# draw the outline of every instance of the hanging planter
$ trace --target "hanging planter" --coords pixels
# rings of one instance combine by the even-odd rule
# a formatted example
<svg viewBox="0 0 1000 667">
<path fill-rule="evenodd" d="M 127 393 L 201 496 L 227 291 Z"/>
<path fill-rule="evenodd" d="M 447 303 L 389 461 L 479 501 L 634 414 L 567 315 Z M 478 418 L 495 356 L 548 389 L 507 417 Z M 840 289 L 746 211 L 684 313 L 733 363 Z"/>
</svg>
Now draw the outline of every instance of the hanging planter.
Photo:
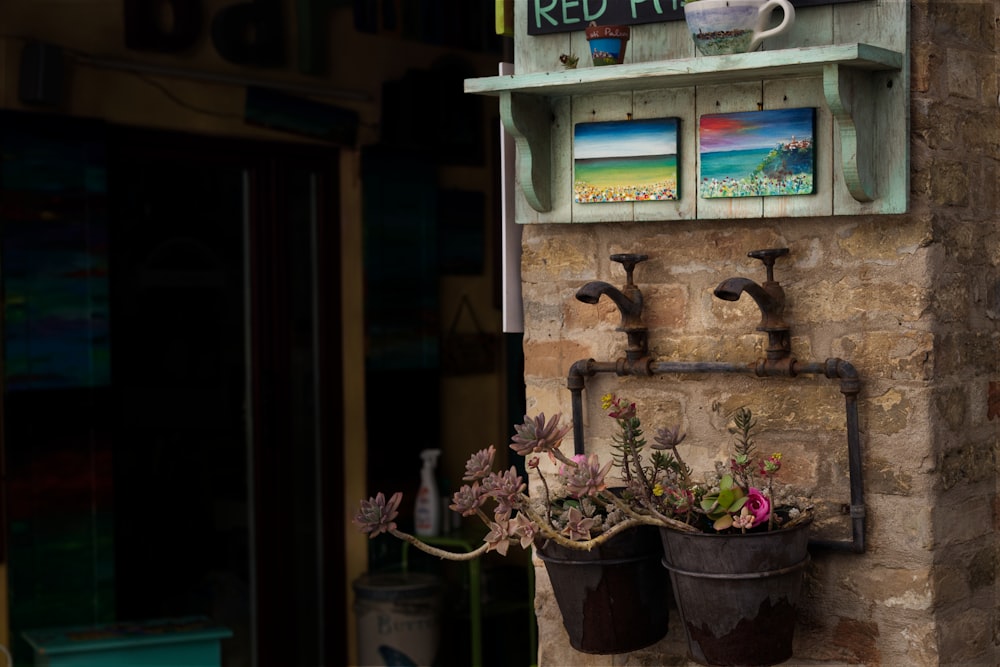
<svg viewBox="0 0 1000 667">
<path fill-rule="evenodd" d="M 664 551 L 663 565 L 669 571 L 677 605 L 684 626 L 690 658 L 705 665 L 771 665 L 780 663 L 791 658 L 796 612 L 804 570 L 809 561 L 808 547 L 810 518 L 797 525 L 773 531 L 728 534 L 688 533 L 665 527 L 659 529 Z"/>
<path fill-rule="evenodd" d="M 599 26 L 592 24 L 586 28 L 585 33 L 590 46 L 593 65 L 598 66 L 617 64 L 621 64 L 624 59 L 626 48 L 630 35 L 630 28 L 626 25 L 617 25 Z"/>
<path fill-rule="evenodd" d="M 571 645 L 577 651 L 593 654 L 618 654 L 640 649 L 654 644 L 666 635 L 668 628 L 669 579 L 662 567 L 662 547 L 655 527 L 641 526 L 626 531 L 589 551 L 567 548 L 550 542 L 538 547 L 537 552 L 546 567 Z"/>
<path fill-rule="evenodd" d="M 542 495 L 534 499 L 525 494 L 526 484 L 513 466 L 505 473 L 494 472 L 495 447 L 476 451 L 466 463 L 465 485 L 453 495 L 451 509 L 468 516 L 476 515 L 491 529 L 477 549 L 456 553 L 440 549 L 396 528 L 401 492 L 386 498 L 382 492 L 362 503 L 353 522 L 368 535 L 390 534 L 436 557 L 469 561 L 491 551 L 506 555 L 510 546 L 535 547 L 546 568 L 572 649 L 592 654 L 622 654 L 650 646 L 666 636 L 671 580 L 693 659 L 713 665 L 771 665 L 789 658 L 802 574 L 808 560 L 808 528 L 813 508 L 790 496 L 782 507 L 772 507 L 775 477 L 783 463 L 778 451 L 765 458 L 757 455 L 751 434 L 757 424 L 749 408 L 737 408 L 729 431 L 737 438 L 727 474 L 707 486 L 695 482 L 677 447 L 686 437 L 679 426 L 658 428 L 651 444 L 646 442 L 635 403 L 613 393 L 602 396 L 602 406 L 619 427 L 612 439 L 613 459 L 603 464 L 597 454 L 578 453 L 571 459 L 558 449 L 570 426 L 560 425 L 561 415 L 526 417 L 511 439 L 511 449 L 527 458 L 526 469 L 540 475 Z M 558 462 L 557 485 L 546 482 L 540 459 L 543 453 Z M 629 482 L 621 487 L 609 486 L 609 473 L 615 463 Z M 653 452 L 646 456 L 641 453 L 648 444 Z"/>
</svg>

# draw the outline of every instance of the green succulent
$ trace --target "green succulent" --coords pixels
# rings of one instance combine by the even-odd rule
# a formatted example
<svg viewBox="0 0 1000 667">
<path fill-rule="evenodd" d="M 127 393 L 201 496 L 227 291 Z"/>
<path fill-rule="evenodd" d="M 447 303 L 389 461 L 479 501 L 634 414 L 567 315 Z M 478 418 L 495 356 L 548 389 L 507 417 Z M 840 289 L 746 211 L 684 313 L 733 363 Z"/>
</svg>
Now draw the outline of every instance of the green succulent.
<svg viewBox="0 0 1000 667">
<path fill-rule="evenodd" d="M 714 521 L 713 527 L 718 531 L 731 527 L 733 522 L 732 515 L 740 512 L 747 501 L 746 493 L 735 481 L 732 475 L 727 474 L 720 479 L 719 491 L 705 496 L 701 502 L 701 507 L 709 518 Z"/>
</svg>

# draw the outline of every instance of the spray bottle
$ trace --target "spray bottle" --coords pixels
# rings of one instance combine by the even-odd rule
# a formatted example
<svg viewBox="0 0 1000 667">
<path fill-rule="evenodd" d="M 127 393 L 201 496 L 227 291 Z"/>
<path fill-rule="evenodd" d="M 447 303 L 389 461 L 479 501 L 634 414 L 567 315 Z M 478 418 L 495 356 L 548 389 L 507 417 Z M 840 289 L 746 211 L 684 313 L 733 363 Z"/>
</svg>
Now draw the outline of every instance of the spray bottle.
<svg viewBox="0 0 1000 667">
<path fill-rule="evenodd" d="M 418 536 L 439 536 L 441 525 L 441 505 L 436 482 L 436 466 L 438 458 L 441 453 L 441 449 L 427 449 L 420 452 L 423 463 L 421 474 L 421 481 L 416 502 L 415 513 L 415 531 Z"/>
</svg>

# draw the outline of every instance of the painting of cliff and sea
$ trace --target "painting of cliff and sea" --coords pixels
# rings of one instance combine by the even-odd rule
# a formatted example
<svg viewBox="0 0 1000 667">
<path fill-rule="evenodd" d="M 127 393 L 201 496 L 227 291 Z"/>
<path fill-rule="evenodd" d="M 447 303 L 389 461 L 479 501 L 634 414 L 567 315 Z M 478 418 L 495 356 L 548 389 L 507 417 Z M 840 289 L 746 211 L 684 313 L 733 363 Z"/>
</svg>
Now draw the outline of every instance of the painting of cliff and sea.
<svg viewBox="0 0 1000 667">
<path fill-rule="evenodd" d="M 806 195 L 814 193 L 815 153 L 814 135 L 815 125 L 815 108 L 796 108 L 762 111 L 703 115 L 699 120 L 699 161 L 700 165 L 699 196 L 703 198 L 728 198 L 762 196 Z"/>
<path fill-rule="evenodd" d="M 677 155 L 679 118 L 661 118 L 640 120 L 579 123 L 574 126 L 574 199 L 579 203 L 637 202 L 642 201 L 673 200 L 679 199 Z"/>
</svg>

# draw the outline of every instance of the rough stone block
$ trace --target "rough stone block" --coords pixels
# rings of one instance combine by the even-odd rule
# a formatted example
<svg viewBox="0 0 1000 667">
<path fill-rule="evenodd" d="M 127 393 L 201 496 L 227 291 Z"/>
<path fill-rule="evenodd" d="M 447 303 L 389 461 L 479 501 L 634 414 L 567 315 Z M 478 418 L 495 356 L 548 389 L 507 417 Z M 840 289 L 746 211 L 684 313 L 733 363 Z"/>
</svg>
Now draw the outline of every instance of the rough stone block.
<svg viewBox="0 0 1000 667">
<path fill-rule="evenodd" d="M 894 331 L 868 330 L 844 336 L 834 341 L 832 354 L 848 359 L 859 370 L 866 382 L 874 378 L 888 378 L 898 380 L 927 380 L 934 376 L 935 368 L 935 338 L 933 332 L 898 328 Z"/>
</svg>

